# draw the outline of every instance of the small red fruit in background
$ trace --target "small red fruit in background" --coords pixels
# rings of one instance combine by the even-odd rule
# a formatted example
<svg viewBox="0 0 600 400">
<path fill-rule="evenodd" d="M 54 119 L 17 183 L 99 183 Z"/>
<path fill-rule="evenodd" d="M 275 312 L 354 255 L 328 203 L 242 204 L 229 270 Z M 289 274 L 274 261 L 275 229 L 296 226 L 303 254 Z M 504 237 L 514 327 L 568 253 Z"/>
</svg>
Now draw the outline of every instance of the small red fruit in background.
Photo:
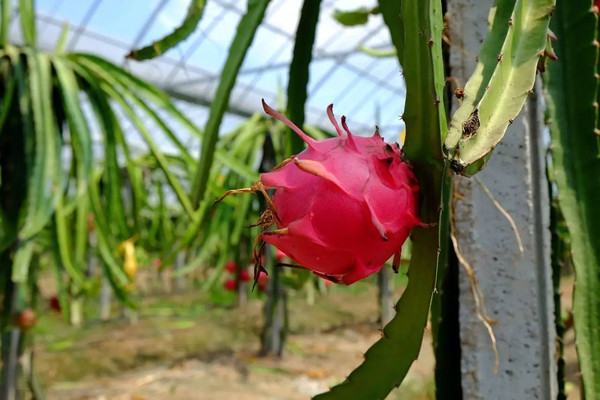
<svg viewBox="0 0 600 400">
<path fill-rule="evenodd" d="M 48 301 L 50 309 L 52 310 L 60 313 L 62 310 L 61 305 L 59 299 L 57 295 L 54 295 L 50 297 Z"/>
<path fill-rule="evenodd" d="M 232 273 L 235 273 L 237 268 L 237 265 L 234 260 L 233 262 L 232 260 L 225 263 L 224 268 L 228 271 Z"/>
<path fill-rule="evenodd" d="M 153 261 L 153 266 L 156 268 L 160 268 L 162 264 L 162 260 L 159 258 L 155 258 Z"/>
<path fill-rule="evenodd" d="M 247 270 L 242 270 L 240 274 L 240 280 L 244 282 L 248 282 L 250 279 L 250 275 Z"/>
<path fill-rule="evenodd" d="M 226 290 L 231 291 L 235 291 L 237 288 L 236 282 L 234 279 L 230 279 L 225 281 L 223 286 Z"/>
<path fill-rule="evenodd" d="M 35 311 L 30 308 L 26 308 L 21 312 L 13 315 L 13 324 L 20 329 L 25 330 L 30 328 L 34 326 L 36 322 L 37 318 Z"/>
</svg>

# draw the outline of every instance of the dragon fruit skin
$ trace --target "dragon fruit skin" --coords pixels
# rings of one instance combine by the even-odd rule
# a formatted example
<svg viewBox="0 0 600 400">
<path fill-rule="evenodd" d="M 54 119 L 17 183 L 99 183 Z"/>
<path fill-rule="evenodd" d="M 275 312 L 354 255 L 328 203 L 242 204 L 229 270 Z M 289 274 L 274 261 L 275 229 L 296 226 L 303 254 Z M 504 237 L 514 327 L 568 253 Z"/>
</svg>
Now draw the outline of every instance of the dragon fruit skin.
<svg viewBox="0 0 600 400">
<path fill-rule="evenodd" d="M 283 122 L 292 129 L 307 143 L 308 147 L 289 162 L 275 170 L 261 175 L 261 182 L 264 187 L 276 189 L 272 200 L 276 230 L 263 232 L 260 238 L 281 250 L 301 266 L 332 281 L 350 284 L 364 278 L 377 271 L 393 254 L 398 261 L 401 248 L 413 227 L 422 224 L 418 218 L 418 186 L 414 175 L 409 165 L 403 161 L 400 148 L 385 143 L 377 131 L 372 137 L 353 136 L 342 117 L 342 126 L 347 134 L 343 134 L 332 113 L 332 105 L 328 109 L 328 115 L 339 136 L 318 142 L 309 137 L 285 117 L 262 102 L 267 114 Z"/>
</svg>

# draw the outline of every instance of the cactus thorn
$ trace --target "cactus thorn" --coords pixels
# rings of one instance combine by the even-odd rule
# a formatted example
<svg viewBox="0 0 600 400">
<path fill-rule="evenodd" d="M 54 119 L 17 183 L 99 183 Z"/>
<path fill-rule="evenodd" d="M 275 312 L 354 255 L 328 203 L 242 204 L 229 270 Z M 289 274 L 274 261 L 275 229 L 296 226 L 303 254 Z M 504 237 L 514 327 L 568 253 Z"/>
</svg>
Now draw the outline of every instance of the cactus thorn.
<svg viewBox="0 0 600 400">
<path fill-rule="evenodd" d="M 514 121 L 514 119 L 509 119 L 509 125 L 511 125 Z"/>
<path fill-rule="evenodd" d="M 600 136 L 600 129 L 596 128 L 594 129 L 594 133 L 598 136 Z"/>
<path fill-rule="evenodd" d="M 457 88 L 454 94 L 456 98 L 460 100 L 464 98 L 465 94 L 464 88 Z"/>
<path fill-rule="evenodd" d="M 598 102 L 594 102 L 593 105 L 594 108 L 598 108 L 599 106 Z"/>
<path fill-rule="evenodd" d="M 600 42 L 599 42 L 596 40 L 594 40 L 593 43 L 594 47 L 599 48 L 600 46 Z"/>
<path fill-rule="evenodd" d="M 534 93 L 534 88 L 532 88 L 527 91 L 528 96 Z"/>
<path fill-rule="evenodd" d="M 428 46 L 431 47 L 433 46 L 434 42 L 432 38 L 430 37 L 428 42 Z"/>
<path fill-rule="evenodd" d="M 437 108 L 438 107 L 441 101 L 440 100 L 439 96 L 436 96 L 435 101 L 434 99 L 434 104 Z"/>
<path fill-rule="evenodd" d="M 513 24 L 513 20 L 511 17 L 508 22 L 508 26 L 512 26 Z"/>
<path fill-rule="evenodd" d="M 501 52 L 497 57 L 497 61 L 500 62 L 502 60 L 503 56 L 503 55 Z"/>
</svg>

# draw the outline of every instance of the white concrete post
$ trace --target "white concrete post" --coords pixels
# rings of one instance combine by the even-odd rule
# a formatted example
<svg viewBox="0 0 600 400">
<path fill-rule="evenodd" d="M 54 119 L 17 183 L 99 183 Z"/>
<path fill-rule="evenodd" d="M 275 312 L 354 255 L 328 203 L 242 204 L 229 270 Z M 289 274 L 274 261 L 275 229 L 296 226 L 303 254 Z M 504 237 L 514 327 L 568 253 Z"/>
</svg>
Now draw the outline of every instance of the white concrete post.
<svg viewBox="0 0 600 400">
<path fill-rule="evenodd" d="M 499 354 L 499 370 L 494 374 L 495 358 L 488 332 L 476 316 L 473 296 L 465 269 L 461 266 L 459 282 L 461 363 L 463 398 L 492 400 L 537 399 L 548 400 L 556 398 L 555 338 L 550 260 L 549 205 L 545 173 L 542 137 L 543 124 L 541 98 L 534 93 L 529 99 L 524 110 L 510 127 L 503 142 L 497 147 L 486 169 L 476 176 L 480 183 L 475 179 L 460 178 L 458 183 L 454 217 L 459 250 L 474 269 L 484 294 L 489 316 L 498 321 L 494 328 Z M 475 67 L 476 55 L 487 30 L 487 18 L 493 0 L 447 0 L 451 42 L 450 73 L 462 88 Z M 508 220 L 498 209 L 485 191 L 483 185 L 487 187 L 495 199 L 513 217 L 523 242 L 524 254 L 520 253 L 516 236 Z"/>
</svg>

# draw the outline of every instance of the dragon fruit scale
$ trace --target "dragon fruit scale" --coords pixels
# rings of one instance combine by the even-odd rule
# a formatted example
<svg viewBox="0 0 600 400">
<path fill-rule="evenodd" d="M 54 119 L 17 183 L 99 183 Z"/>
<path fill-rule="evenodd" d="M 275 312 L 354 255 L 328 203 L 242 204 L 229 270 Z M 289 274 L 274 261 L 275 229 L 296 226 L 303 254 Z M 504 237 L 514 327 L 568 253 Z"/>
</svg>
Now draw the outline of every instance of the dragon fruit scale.
<svg viewBox="0 0 600 400">
<path fill-rule="evenodd" d="M 222 198 L 232 193 L 261 191 L 269 205 L 258 220 L 263 229 L 255 243 L 255 279 L 264 269 L 260 262 L 260 253 L 265 243 L 273 245 L 298 264 L 293 266 L 311 270 L 317 275 L 337 283 L 351 284 L 378 271 L 390 257 L 394 256 L 394 270 L 398 268 L 401 247 L 414 227 L 422 224 L 418 217 L 418 184 L 410 166 L 403 161 L 401 150 L 384 142 L 377 129 L 372 137 L 354 136 L 347 127 L 345 115 L 341 119 L 341 125 L 347 135 L 343 134 L 333 114 L 332 105 L 328 107 L 327 114 L 337 133 L 337 137 L 317 141 L 311 138 L 285 117 L 268 106 L 263 99 L 263 108 L 267 114 L 283 122 L 295 132 L 309 147 L 279 165 L 272 171 L 264 174 L 251 188 L 229 191 Z M 276 189 L 273 198 L 269 198 L 266 189 Z M 268 229 L 275 222 L 277 229 Z"/>
</svg>

